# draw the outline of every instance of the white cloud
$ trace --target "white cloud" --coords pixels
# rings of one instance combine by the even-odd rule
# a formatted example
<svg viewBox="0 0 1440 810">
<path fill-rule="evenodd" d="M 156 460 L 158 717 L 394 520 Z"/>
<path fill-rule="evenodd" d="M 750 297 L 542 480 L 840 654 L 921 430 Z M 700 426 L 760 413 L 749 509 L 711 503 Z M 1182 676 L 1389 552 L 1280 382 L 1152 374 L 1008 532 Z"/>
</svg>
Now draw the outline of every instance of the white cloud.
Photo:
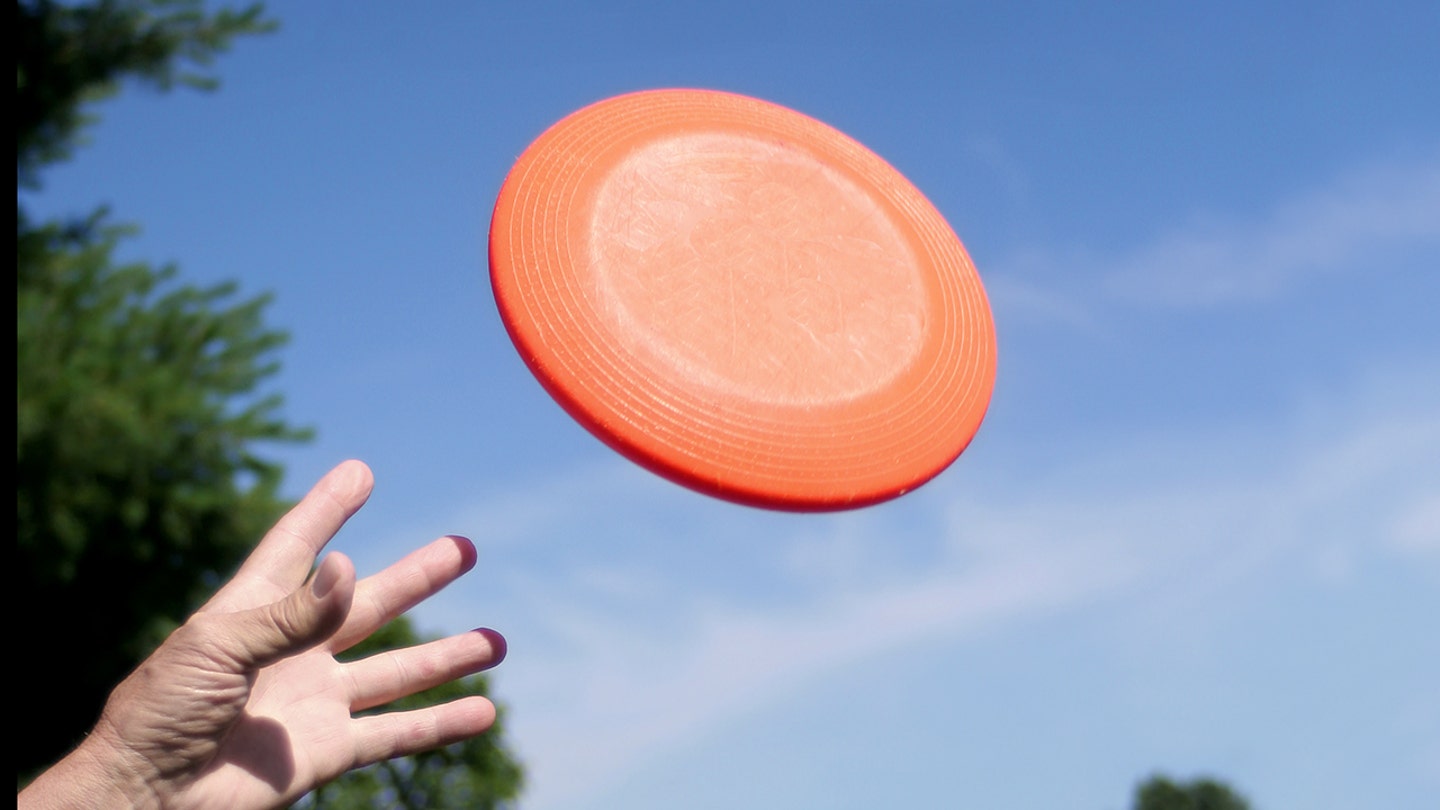
<svg viewBox="0 0 1440 810">
<path fill-rule="evenodd" d="M 1098 311 L 1107 303 L 1193 308 L 1269 301 L 1293 291 L 1310 280 L 1329 275 L 1385 273 L 1397 256 L 1440 256 L 1440 153 L 1426 158 L 1375 165 L 1345 173 L 1318 188 L 1282 199 L 1255 220 L 1197 215 L 1196 223 L 1170 230 L 1130 250 L 1105 257 L 1081 248 L 1062 250 L 1029 249 L 984 268 L 985 283 L 996 312 L 1012 324 L 1049 323 L 1092 331 L 1106 320 Z"/>
<path fill-rule="evenodd" d="M 1092 311 L 1077 296 L 1064 294 L 1055 289 L 1027 280 L 1023 267 L 1029 263 L 1045 261 L 1037 256 L 1027 260 L 1015 261 L 1003 272 L 985 278 L 984 284 L 989 301 L 1002 328 L 1008 328 L 1015 325 L 1042 324 L 1056 324 L 1089 331 L 1096 328 L 1098 320 Z"/>
<path fill-rule="evenodd" d="M 948 566 L 878 589 L 824 593 L 811 604 L 777 611 L 708 593 L 693 594 L 691 603 L 671 606 L 671 610 L 692 615 L 682 633 L 654 632 L 647 626 L 597 618 L 593 605 L 571 602 L 548 616 L 574 633 L 572 647 L 552 650 L 544 659 L 530 662 L 535 670 L 570 673 L 570 678 L 552 678 L 539 690 L 522 675 L 506 682 L 517 707 L 530 707 L 533 723 L 519 708 L 514 728 L 534 773 L 533 807 L 562 806 L 567 800 L 593 795 L 650 757 L 688 743 L 738 713 L 749 712 L 808 681 L 853 661 L 901 649 L 935 636 L 951 636 L 1072 603 L 1112 583 L 1122 569 L 1059 551 L 1048 555 L 1010 555 L 973 567 Z"/>
<path fill-rule="evenodd" d="M 499 693 L 512 708 L 510 732 L 531 772 L 530 808 L 555 808 L 595 795 L 666 752 L 697 742 L 738 714 L 757 711 L 846 665 L 926 643 L 952 643 L 1103 602 L 1119 604 L 1141 631 L 1165 638 L 1205 620 L 1234 584 L 1300 570 L 1337 589 L 1379 554 L 1435 560 L 1440 512 L 1440 394 L 1432 361 L 1387 377 L 1345 381 L 1345 396 L 1302 402 L 1262 423 L 1136 437 L 1089 456 L 1054 458 L 1035 469 L 985 475 L 1004 465 L 1005 444 L 1025 437 L 992 435 L 958 467 L 894 507 L 825 519 L 785 521 L 751 520 L 749 512 L 716 508 L 617 459 L 540 482 L 519 482 L 470 506 L 454 524 L 484 527 L 478 541 L 508 559 L 485 599 L 506 608 L 500 626 L 527 640 L 495 676 Z M 1437 160 L 1358 173 L 1286 202 L 1255 224 L 1233 222 L 1172 233 L 1111 263 L 1087 259 L 1084 268 L 1109 278 L 1109 288 L 1067 293 L 1040 284 L 1027 270 L 1048 274 L 1045 255 L 1033 254 L 987 283 L 995 308 L 1029 324 L 1052 322 L 1091 330 L 1104 321 L 1090 314 L 1109 295 L 1123 301 L 1186 306 L 1256 301 L 1279 295 L 1318 274 L 1363 269 L 1369 252 L 1440 245 L 1440 164 Z M 701 544 L 710 554 L 742 558 L 689 561 L 674 549 L 699 541 L 734 538 L 733 545 Z M 449 596 L 434 609 L 474 614 Z M 714 569 L 748 567 L 755 572 L 749 581 Z M 934 533 L 918 540 L 917 525 Z"/>
<path fill-rule="evenodd" d="M 1324 187 L 1284 201 L 1255 223 L 1226 219 L 1176 230 L 1116 261 L 1107 274 L 1108 290 L 1119 299 L 1182 306 L 1202 306 L 1269 299 L 1315 275 L 1339 272 L 1377 272 L 1373 258 L 1395 248 L 1440 248 L 1440 156 L 1409 163 L 1373 167 L 1341 177 Z"/>
<path fill-rule="evenodd" d="M 1422 495 L 1402 511 L 1392 523 L 1391 544 L 1399 551 L 1406 554 L 1433 559 L 1440 558 L 1440 490 Z"/>
<path fill-rule="evenodd" d="M 604 790 L 654 757 L 699 740 L 737 715 L 760 710 L 805 684 L 851 664 L 925 643 L 952 643 L 1095 603 L 1117 601 L 1141 624 L 1168 638 L 1206 613 L 1228 587 L 1309 563 L 1325 575 L 1324 564 L 1395 552 L 1379 527 L 1425 526 L 1434 509 L 1435 477 L 1416 474 L 1440 456 L 1440 421 L 1407 408 L 1353 408 L 1341 403 L 1299 430 L 1246 431 L 1178 437 L 1161 449 L 1143 440 L 1111 452 L 1132 460 L 1130 467 L 1091 458 L 1064 459 L 1041 483 L 1001 490 L 985 485 L 980 469 L 999 460 L 968 458 L 964 470 L 908 497 L 942 536 L 926 558 L 900 565 L 889 551 L 905 531 L 863 513 L 814 528 L 798 523 L 756 545 L 773 549 L 773 560 L 754 560 L 757 569 L 776 560 L 808 598 L 783 604 L 713 582 L 690 580 L 660 586 L 665 572 L 636 573 L 622 561 L 577 567 L 558 581 L 533 581 L 505 596 L 547 631 L 530 635 L 545 642 L 506 664 L 499 677 L 501 692 L 514 706 L 512 732 L 533 775 L 530 807 L 561 807 Z M 1236 462 L 1230 476 L 1216 477 L 1210 469 L 1155 478 L 1156 456 L 1214 453 L 1218 445 Z M 628 595 L 642 607 L 614 605 L 613 591 L 625 581 L 644 585 Z M 885 561 L 884 574 L 870 581 L 854 574 L 876 560 Z M 553 503 L 575 503 L 582 495 L 559 493 Z"/>
</svg>

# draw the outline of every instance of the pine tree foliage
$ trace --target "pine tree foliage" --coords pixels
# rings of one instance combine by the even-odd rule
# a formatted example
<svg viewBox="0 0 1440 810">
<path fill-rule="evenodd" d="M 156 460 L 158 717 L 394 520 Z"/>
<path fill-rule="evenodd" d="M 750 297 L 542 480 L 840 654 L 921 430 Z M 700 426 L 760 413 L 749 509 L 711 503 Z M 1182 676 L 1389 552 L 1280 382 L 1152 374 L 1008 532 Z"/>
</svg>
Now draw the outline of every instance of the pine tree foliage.
<svg viewBox="0 0 1440 810">
<path fill-rule="evenodd" d="M 274 30 L 275 22 L 265 19 L 259 3 L 239 10 L 223 8 L 210 12 L 200 0 L 103 0 L 82 4 L 37 0 L 17 0 L 14 27 L 17 67 L 17 94 L 13 109 L 17 128 L 17 174 L 20 186 L 35 186 L 40 167 L 70 156 L 84 127 L 93 121 L 87 106 L 116 92 L 125 78 L 137 79 L 163 90 L 180 85 L 203 89 L 215 88 L 218 80 L 207 70 L 217 55 L 225 51 L 237 36 Z"/>
<path fill-rule="evenodd" d="M 273 29 L 258 4 L 240 10 L 214 9 L 200 0 L 95 0 L 85 3 L 16 0 L 17 67 L 17 457 L 18 645 L 27 659 L 12 669 L 13 689 L 45 707 L 45 723 L 29 726 L 16 754 L 17 783 L 64 754 L 92 726 L 110 689 L 232 571 L 287 506 L 278 496 L 282 470 L 264 451 L 310 435 L 285 421 L 279 394 L 269 389 L 286 336 L 264 322 L 268 296 L 241 297 L 234 283 L 200 287 L 184 284 L 175 268 L 117 260 L 117 247 L 131 230 L 111 223 L 103 210 L 74 221 L 31 222 L 22 202 L 47 165 L 71 155 L 93 120 L 93 105 L 132 79 L 158 88 L 215 86 L 207 67 L 236 37 Z M 359 808 L 401 806 L 500 808 L 517 796 L 523 779 L 497 728 L 479 739 L 350 774 L 304 800 L 319 808 Z M 398 708 L 486 691 L 486 680 L 476 676 L 406 700 Z M 422 641 L 403 619 L 357 650 L 357 654 Z"/>
<path fill-rule="evenodd" d="M 88 4 L 17 0 L 15 8 L 17 195 L 17 509 L 18 603 L 26 611 L 18 646 L 34 657 L 28 666 L 15 668 L 20 690 L 47 706 L 47 723 L 30 730 L 17 755 L 17 779 L 60 756 L 93 723 L 110 688 L 231 570 L 285 506 L 276 496 L 282 470 L 259 454 L 264 443 L 302 440 L 308 433 L 283 422 L 279 396 L 264 389 L 286 335 L 264 324 L 265 296 L 241 300 L 233 283 L 200 289 L 179 283 L 175 268 L 116 262 L 116 246 L 130 230 L 109 224 L 103 211 L 75 221 L 32 223 L 23 204 L 23 190 L 38 188 L 41 169 L 71 155 L 92 120 L 91 107 L 131 77 L 159 88 L 214 85 L 204 68 L 238 36 L 271 29 L 259 7 L 209 12 L 199 0 L 101 0 Z"/>
<path fill-rule="evenodd" d="M 115 263 L 113 253 L 125 231 L 94 219 L 77 229 L 52 224 L 17 233 L 17 505 L 18 603 L 27 609 L 20 649 L 44 652 L 18 674 L 25 690 L 56 713 L 20 753 L 21 772 L 55 758 L 92 724 L 109 689 L 232 570 L 285 507 L 276 494 L 282 469 L 258 455 L 264 442 L 303 440 L 307 434 L 282 421 L 279 395 L 260 393 L 260 386 L 277 368 L 275 354 L 285 337 L 262 323 L 266 297 L 237 300 L 231 283 L 204 289 L 180 285 L 174 269 Z"/>
</svg>

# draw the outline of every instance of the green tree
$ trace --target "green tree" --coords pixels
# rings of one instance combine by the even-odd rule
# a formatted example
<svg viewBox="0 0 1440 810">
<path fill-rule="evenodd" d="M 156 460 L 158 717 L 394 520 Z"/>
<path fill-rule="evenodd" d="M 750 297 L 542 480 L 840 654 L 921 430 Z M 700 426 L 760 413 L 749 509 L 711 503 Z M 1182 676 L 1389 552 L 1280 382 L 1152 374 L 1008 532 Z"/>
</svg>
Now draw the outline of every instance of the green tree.
<svg viewBox="0 0 1440 810">
<path fill-rule="evenodd" d="M 24 207 L 24 192 L 38 188 L 43 168 L 72 155 L 92 120 L 92 104 L 134 79 L 158 88 L 215 86 L 209 65 L 237 37 L 271 30 L 260 6 L 208 11 L 203 0 L 97 0 L 84 4 L 17 0 L 17 537 L 21 621 L 16 623 L 26 665 L 14 668 L 19 693 L 45 706 L 45 722 L 29 726 L 16 755 L 18 782 L 59 757 L 93 724 L 110 689 L 226 576 L 288 505 L 277 495 L 283 469 L 261 453 L 269 443 L 302 441 L 310 434 L 284 421 L 279 394 L 266 390 L 286 335 L 263 322 L 268 296 L 241 298 L 234 283 L 201 288 L 181 283 L 176 268 L 118 262 L 115 249 L 130 230 L 109 222 L 103 210 L 70 221 L 32 222 Z M 319 796 L 325 807 L 386 806 L 390 796 L 423 796 L 430 806 L 493 807 L 519 793 L 520 769 L 503 746 L 498 728 L 482 739 L 345 777 Z M 402 620 L 371 645 L 389 646 L 420 640 Z M 485 688 L 485 680 L 474 677 L 428 698 Z"/>
<path fill-rule="evenodd" d="M 19 192 L 37 187 L 42 168 L 71 154 L 89 121 L 89 103 L 113 93 L 125 77 L 137 77 L 163 89 L 179 83 L 206 86 L 214 81 L 202 70 L 234 37 L 268 29 L 257 8 L 204 14 L 198 2 L 99 2 L 88 6 L 16 0 L 17 100 L 17 515 L 19 647 L 32 658 L 15 670 L 20 692 L 46 706 L 46 721 L 27 729 L 26 744 L 17 748 L 17 778 L 59 757 L 94 721 L 109 690 L 243 555 L 284 506 L 277 496 L 281 469 L 257 455 L 256 442 L 299 440 L 307 435 L 281 420 L 278 397 L 259 388 L 276 369 L 274 354 L 286 337 L 261 322 L 266 299 L 237 300 L 233 284 L 201 289 L 176 284 L 174 269 L 115 262 L 115 248 L 128 230 L 108 223 L 102 211 L 71 222 L 30 223 Z"/>
<path fill-rule="evenodd" d="M 1223 783 L 1210 778 L 1199 778 L 1186 782 L 1177 782 L 1164 775 L 1153 775 L 1137 787 L 1132 810 L 1250 810 L 1250 804 L 1241 795 Z"/>
<path fill-rule="evenodd" d="M 235 566 L 284 507 L 276 495 L 281 469 L 254 454 L 257 441 L 302 438 L 277 416 L 278 396 L 252 396 L 256 386 L 275 369 L 270 356 L 284 336 L 265 329 L 260 319 L 265 298 L 233 303 L 233 286 L 199 289 L 172 284 L 174 270 L 114 264 L 112 254 L 121 230 L 98 226 L 77 239 L 51 224 L 17 235 L 17 515 L 19 647 L 32 657 L 14 670 L 22 693 L 46 706 L 46 721 L 26 730 L 26 744 L 17 748 L 18 774 L 57 759 L 95 720 L 110 688 Z"/>
<path fill-rule="evenodd" d="M 16 0 L 15 35 L 17 67 L 17 94 L 14 109 L 17 131 L 17 178 L 21 186 L 35 186 L 40 168 L 71 154 L 84 127 L 93 121 L 86 108 L 93 102 L 115 93 L 124 79 L 133 77 L 163 90 L 179 84 L 205 89 L 216 87 L 217 79 L 206 70 L 237 36 L 274 30 L 276 24 L 263 18 L 263 7 L 258 3 L 241 10 L 222 9 L 208 13 L 200 0 L 99 0 L 87 4 L 59 3 L 48 0 Z"/>
</svg>

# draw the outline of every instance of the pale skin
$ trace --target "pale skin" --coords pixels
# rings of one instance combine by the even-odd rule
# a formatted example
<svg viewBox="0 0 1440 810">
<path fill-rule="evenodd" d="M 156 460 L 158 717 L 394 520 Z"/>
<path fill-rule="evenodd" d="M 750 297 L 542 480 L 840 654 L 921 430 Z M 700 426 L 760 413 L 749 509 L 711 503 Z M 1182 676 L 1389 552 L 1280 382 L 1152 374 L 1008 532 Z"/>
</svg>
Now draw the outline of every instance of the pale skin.
<svg viewBox="0 0 1440 810">
<path fill-rule="evenodd" d="M 467 572 L 475 563 L 475 547 L 465 538 L 444 536 L 358 583 L 352 562 L 335 551 L 314 566 L 321 549 L 368 499 L 374 480 L 366 465 L 351 460 L 330 471 L 262 540 L 235 576 L 114 690 L 93 732 L 72 752 L 17 795 L 18 810 L 55 807 L 264 808 L 284 806 L 349 769 L 458 742 L 486 731 L 495 720 L 495 707 L 479 695 L 420 710 L 356 717 L 354 713 L 492 667 L 504 657 L 505 643 L 498 633 L 483 629 L 349 663 L 340 663 L 334 657 Z"/>
</svg>

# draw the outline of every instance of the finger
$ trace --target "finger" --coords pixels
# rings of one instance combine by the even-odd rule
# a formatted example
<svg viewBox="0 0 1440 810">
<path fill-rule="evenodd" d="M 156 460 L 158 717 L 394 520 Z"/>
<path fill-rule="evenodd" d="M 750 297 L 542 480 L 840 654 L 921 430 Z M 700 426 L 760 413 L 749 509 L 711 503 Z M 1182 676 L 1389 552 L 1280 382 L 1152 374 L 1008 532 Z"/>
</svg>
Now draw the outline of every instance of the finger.
<svg viewBox="0 0 1440 810">
<path fill-rule="evenodd" d="M 445 746 L 477 736 L 492 727 L 496 716 L 495 707 L 488 699 L 480 696 L 471 696 L 433 707 L 402 712 L 395 712 L 364 717 L 352 721 L 355 731 L 356 767 L 362 767 L 382 760 L 409 755 Z"/>
<path fill-rule="evenodd" d="M 478 629 L 473 631 L 404 649 L 376 655 L 346 665 L 345 670 L 350 683 L 351 711 L 363 711 L 484 670 L 497 665 L 506 655 L 505 639 L 492 629 Z"/>
<path fill-rule="evenodd" d="M 356 583 L 353 563 L 343 554 L 336 552 L 326 556 L 317 569 L 313 579 L 284 598 L 268 605 L 232 613 L 211 612 L 199 614 L 191 620 L 192 628 L 212 656 L 222 656 L 234 664 L 236 672 L 249 672 L 313 647 L 334 633 L 343 623 L 352 603 Z"/>
<path fill-rule="evenodd" d="M 381 627 L 422 601 L 438 592 L 474 566 L 477 558 L 475 547 L 467 538 L 447 535 L 413 552 L 380 572 L 361 581 L 358 586 L 354 605 L 347 621 L 331 642 L 331 652 L 339 653 L 368 637 Z"/>
<path fill-rule="evenodd" d="M 263 538 L 231 581 L 206 605 L 206 609 L 235 610 L 266 604 L 295 589 L 304 581 L 323 547 L 365 503 L 373 488 L 373 474 L 363 462 L 352 460 L 338 465 L 325 475 Z"/>
</svg>

